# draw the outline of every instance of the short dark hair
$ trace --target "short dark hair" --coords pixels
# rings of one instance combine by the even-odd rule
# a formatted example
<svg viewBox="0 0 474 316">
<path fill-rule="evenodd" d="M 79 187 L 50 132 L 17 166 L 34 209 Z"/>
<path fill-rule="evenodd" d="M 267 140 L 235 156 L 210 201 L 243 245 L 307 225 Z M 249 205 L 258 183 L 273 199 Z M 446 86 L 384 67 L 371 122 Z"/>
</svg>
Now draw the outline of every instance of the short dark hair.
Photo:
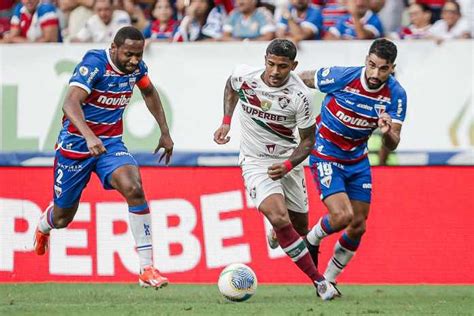
<svg viewBox="0 0 474 316">
<path fill-rule="evenodd" d="M 141 31 L 136 28 L 132 26 L 126 26 L 119 29 L 114 38 L 114 42 L 117 47 L 119 47 L 124 44 L 124 43 L 127 39 L 144 41 L 145 39 Z"/>
<path fill-rule="evenodd" d="M 419 7 L 420 7 L 420 8 L 424 13 L 429 12 L 431 15 L 431 10 L 429 6 L 427 5 L 428 4 L 415 2 L 411 5 L 415 5 Z"/>
<path fill-rule="evenodd" d="M 461 14 L 461 10 L 460 6 L 458 2 L 454 0 L 449 0 L 443 5 L 443 9 L 445 5 L 449 3 L 453 4 L 456 8 L 456 12 L 459 16 Z"/>
<path fill-rule="evenodd" d="M 288 57 L 290 60 L 294 61 L 296 57 L 297 53 L 297 49 L 293 42 L 290 41 L 285 39 L 275 39 L 271 41 L 266 50 L 266 54 L 268 55 L 270 54 L 278 56 Z"/>
<path fill-rule="evenodd" d="M 397 48 L 395 44 L 391 41 L 383 38 L 382 39 L 378 39 L 373 42 L 369 50 L 369 55 L 374 54 L 380 58 L 384 59 L 393 64 L 395 62 L 397 55 Z"/>
</svg>

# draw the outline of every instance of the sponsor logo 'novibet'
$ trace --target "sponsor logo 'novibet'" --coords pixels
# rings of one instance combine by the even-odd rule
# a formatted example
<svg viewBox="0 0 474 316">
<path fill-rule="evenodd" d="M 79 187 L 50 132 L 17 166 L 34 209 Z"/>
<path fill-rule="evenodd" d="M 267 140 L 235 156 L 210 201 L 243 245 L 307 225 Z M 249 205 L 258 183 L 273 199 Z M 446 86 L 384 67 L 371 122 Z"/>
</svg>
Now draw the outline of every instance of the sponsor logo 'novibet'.
<svg viewBox="0 0 474 316">
<path fill-rule="evenodd" d="M 352 117 L 346 114 L 341 111 L 337 111 L 336 115 L 339 119 L 345 123 L 348 123 L 354 126 L 361 127 L 375 127 L 376 124 L 375 123 L 371 123 L 367 120 L 360 118 L 358 118 Z"/>
<path fill-rule="evenodd" d="M 175 283 L 215 283 L 223 267 L 234 262 L 249 263 L 262 283 L 293 283 L 310 284 L 308 279 L 280 249 L 269 249 L 266 240 L 266 232 L 271 228 L 254 206 L 245 191 L 240 168 L 159 168 L 143 167 L 141 173 L 151 212 L 154 261 L 157 267 Z M 474 203 L 471 186 L 457 184 L 474 182 L 474 167 L 408 167 L 375 168 L 373 173 L 375 193 L 367 233 L 358 255 L 348 266 L 338 281 L 345 283 L 453 283 L 474 284 L 474 275 L 470 269 L 474 264 L 474 252 L 465 252 L 465 245 L 474 243 L 471 220 Z M 51 168 L 24 168 L 2 167 L 0 173 L 0 282 L 136 282 L 139 264 L 128 222 L 128 206 L 118 193 L 104 190 L 95 175 L 82 195 L 81 204 L 73 222 L 65 229 L 51 231 L 49 253 L 41 257 L 34 255 L 32 241 L 38 218 L 51 201 Z M 309 223 L 314 224 L 325 210 L 318 197 L 314 184 L 309 180 L 307 186 L 311 209 Z M 327 263 L 339 234 L 335 234 L 324 240 L 319 261 Z M 436 192 L 443 192 L 453 199 L 466 202 L 450 204 L 450 212 L 446 212 L 446 203 L 440 203 Z M 449 249 L 451 260 L 431 260 L 428 267 L 425 263 L 440 249 Z M 415 212 L 421 212 L 429 208 L 431 217 L 411 216 Z M 437 227 L 441 227 L 450 238 L 439 240 Z M 417 234 L 402 234 L 408 228 L 417 229 Z M 387 249 L 402 255 L 386 256 Z M 311 176 L 307 168 L 307 179 Z M 400 187 L 393 183 L 404 183 Z M 392 266 L 398 269 L 384 269 Z"/>
<path fill-rule="evenodd" d="M 121 97 L 109 97 L 102 95 L 101 94 L 98 98 L 98 103 L 108 105 L 127 106 L 131 99 L 131 97 L 127 97 L 124 95 L 119 96 Z"/>
</svg>

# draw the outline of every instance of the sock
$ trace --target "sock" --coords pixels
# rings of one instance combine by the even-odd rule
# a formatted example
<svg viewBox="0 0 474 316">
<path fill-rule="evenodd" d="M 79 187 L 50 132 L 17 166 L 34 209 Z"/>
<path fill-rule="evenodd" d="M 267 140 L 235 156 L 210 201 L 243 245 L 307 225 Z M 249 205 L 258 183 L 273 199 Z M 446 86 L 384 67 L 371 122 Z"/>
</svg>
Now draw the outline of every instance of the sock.
<svg viewBox="0 0 474 316">
<path fill-rule="evenodd" d="M 151 266 L 153 262 L 152 255 L 152 246 L 151 223 L 151 218 L 149 209 L 146 201 L 144 204 L 136 206 L 129 206 L 129 221 L 132 233 L 134 238 L 137 251 L 139 256 L 139 260 L 141 271 L 147 266 Z"/>
<path fill-rule="evenodd" d="M 42 215 L 41 215 L 37 226 L 39 230 L 40 231 L 45 234 L 49 234 L 51 230 L 55 228 L 54 226 L 53 219 L 53 213 L 54 205 L 50 205 Z"/>
<path fill-rule="evenodd" d="M 355 254 L 356 251 L 360 243 L 360 239 L 356 240 L 352 239 L 348 237 L 345 231 L 337 242 L 334 248 L 334 254 L 331 258 L 324 274 L 325 278 L 331 282 L 335 282 L 337 277 L 343 270 Z"/>
<path fill-rule="evenodd" d="M 322 217 L 321 217 L 317 224 L 308 232 L 307 237 L 308 242 L 314 246 L 318 246 L 323 238 L 335 232 L 329 223 L 329 216 L 328 214 Z"/>
<path fill-rule="evenodd" d="M 302 271 L 314 282 L 324 280 L 324 278 L 317 270 L 312 260 L 308 250 L 304 241 L 299 235 L 293 227 L 291 223 L 290 223 L 285 226 L 275 230 L 280 246 L 299 268 Z"/>
</svg>

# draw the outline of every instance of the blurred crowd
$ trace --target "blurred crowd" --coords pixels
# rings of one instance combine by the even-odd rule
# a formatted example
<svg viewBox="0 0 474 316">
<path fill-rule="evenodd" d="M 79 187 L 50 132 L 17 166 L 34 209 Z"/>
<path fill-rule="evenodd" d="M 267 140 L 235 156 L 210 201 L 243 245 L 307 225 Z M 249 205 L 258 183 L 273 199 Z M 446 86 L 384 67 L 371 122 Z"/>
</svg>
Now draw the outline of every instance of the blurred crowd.
<svg viewBox="0 0 474 316">
<path fill-rule="evenodd" d="M 0 0 L 0 43 L 45 42 L 110 42 L 116 31 L 126 25 L 133 25 L 141 30 L 149 42 L 155 41 L 168 42 L 211 41 L 249 41 L 270 40 L 276 37 L 287 38 L 295 42 L 306 40 L 349 40 L 385 37 L 396 39 L 433 39 L 439 42 L 451 39 L 470 38 L 474 33 L 474 0 L 265 0 Z"/>
</svg>

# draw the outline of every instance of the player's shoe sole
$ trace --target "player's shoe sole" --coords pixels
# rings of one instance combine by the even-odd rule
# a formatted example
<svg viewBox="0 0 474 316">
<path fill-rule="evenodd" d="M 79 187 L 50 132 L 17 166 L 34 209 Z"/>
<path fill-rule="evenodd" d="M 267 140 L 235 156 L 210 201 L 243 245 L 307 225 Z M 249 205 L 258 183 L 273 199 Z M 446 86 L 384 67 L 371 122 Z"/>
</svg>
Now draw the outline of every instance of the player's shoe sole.
<svg viewBox="0 0 474 316">
<path fill-rule="evenodd" d="M 267 234 L 267 240 L 268 244 L 271 249 L 275 249 L 279 247 L 279 243 L 275 232 L 273 228 L 272 229 L 271 228 Z"/>
<path fill-rule="evenodd" d="M 36 228 L 34 241 L 33 243 L 34 247 L 34 251 L 36 254 L 41 256 L 44 255 L 49 247 L 49 239 L 50 235 L 42 233 L 38 228 Z"/>
</svg>

